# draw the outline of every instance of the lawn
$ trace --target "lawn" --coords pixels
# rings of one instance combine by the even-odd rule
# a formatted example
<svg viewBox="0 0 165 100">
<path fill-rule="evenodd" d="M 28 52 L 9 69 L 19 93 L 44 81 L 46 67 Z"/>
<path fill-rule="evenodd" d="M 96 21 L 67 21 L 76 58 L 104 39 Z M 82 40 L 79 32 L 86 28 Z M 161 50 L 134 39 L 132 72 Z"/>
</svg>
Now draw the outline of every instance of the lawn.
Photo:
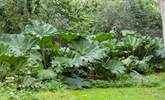
<svg viewBox="0 0 165 100">
<path fill-rule="evenodd" d="M 76 90 L 67 90 L 56 92 L 46 92 L 42 91 L 38 92 L 21 91 L 16 93 L 11 92 L 1 92 L 1 96 L 0 94 L 1 99 L 0 100 L 165 100 L 165 94 L 164 96 L 165 91 L 164 90 L 160 90 L 157 88 L 107 88 L 105 89 L 94 89 Z"/>
<path fill-rule="evenodd" d="M 165 94 L 164 96 L 165 90 L 164 93 L 161 89 L 161 91 L 155 88 L 110 88 L 106 89 L 93 89 L 77 91 L 73 91 L 70 93 L 77 97 L 77 99 L 75 100 L 165 100 Z"/>
</svg>

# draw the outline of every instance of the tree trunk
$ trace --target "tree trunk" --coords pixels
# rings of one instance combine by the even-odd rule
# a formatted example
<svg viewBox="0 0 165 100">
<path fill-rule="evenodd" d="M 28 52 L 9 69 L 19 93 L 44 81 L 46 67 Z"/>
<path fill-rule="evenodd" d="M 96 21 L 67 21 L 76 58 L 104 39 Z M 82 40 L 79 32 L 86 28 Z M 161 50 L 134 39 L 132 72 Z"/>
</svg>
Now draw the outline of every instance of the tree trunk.
<svg viewBox="0 0 165 100">
<path fill-rule="evenodd" d="M 165 48 L 165 0 L 159 0 L 160 10 L 161 10 L 162 24 L 163 34 L 164 46 Z"/>
</svg>

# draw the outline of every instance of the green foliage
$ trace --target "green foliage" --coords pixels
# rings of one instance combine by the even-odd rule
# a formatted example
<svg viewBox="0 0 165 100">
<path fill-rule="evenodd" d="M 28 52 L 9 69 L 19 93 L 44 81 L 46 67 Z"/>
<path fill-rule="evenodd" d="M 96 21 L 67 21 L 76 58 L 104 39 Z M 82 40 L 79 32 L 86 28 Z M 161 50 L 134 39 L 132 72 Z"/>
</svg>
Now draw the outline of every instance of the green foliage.
<svg viewBox="0 0 165 100">
<path fill-rule="evenodd" d="M 63 31 L 64 31 L 68 30 L 76 32 L 78 27 L 79 29 L 81 24 L 83 29 L 81 30 L 82 32 L 84 28 L 88 28 L 88 24 L 90 24 L 90 23 L 86 21 L 90 20 L 90 19 L 87 14 L 89 13 L 87 12 L 89 8 L 85 8 L 85 6 L 88 6 L 88 4 L 84 4 L 84 6 L 80 1 L 68 0 L 54 0 L 56 1 L 51 0 L 47 1 L 41 0 L 40 6 L 41 6 L 39 10 L 40 10 L 39 16 L 40 15 L 41 15 L 41 19 L 47 21 L 49 23 L 50 23 L 58 28 L 58 30 Z"/>
<path fill-rule="evenodd" d="M 164 80 L 163 76 L 153 75 L 149 75 L 143 76 L 138 73 L 134 71 L 133 71 L 129 74 L 131 75 L 125 75 L 121 76 L 118 80 L 109 80 L 111 81 L 103 80 L 92 80 L 88 81 L 90 82 L 92 87 L 99 88 L 110 88 L 108 87 L 117 88 L 125 87 L 123 88 L 130 87 L 128 88 L 133 87 L 157 87 L 161 85 L 164 81 Z"/>
<path fill-rule="evenodd" d="M 112 33 L 100 33 L 96 35 L 96 40 L 99 41 L 106 41 L 104 40 L 112 39 L 113 36 Z"/>
<path fill-rule="evenodd" d="M 1 51 L 0 59 L 1 57 L 0 62 L 1 64 L 16 70 L 19 70 L 19 68 L 23 68 L 23 66 L 26 66 L 26 62 L 28 58 L 29 50 L 33 44 L 33 42 L 29 39 L 28 39 L 21 35 L 20 36 L 14 35 L 7 35 L 5 36 L 6 35 L 2 36 L 1 43 L 2 45 L 0 46 L 2 46 L 0 50 L 1 50 L 0 53 Z M 16 66 L 18 67 L 13 67 Z M 4 37 L 3 39 L 2 37 Z M 21 39 L 18 39 L 19 38 Z"/>
<path fill-rule="evenodd" d="M 64 87 L 62 83 L 54 80 L 52 80 L 50 81 L 45 83 L 44 86 L 44 90 L 51 91 L 56 91 L 60 90 Z"/>
<path fill-rule="evenodd" d="M 0 65 L 0 71 L 1 75 L 0 73 L 0 79 L 1 81 L 6 77 L 8 73 L 7 72 L 8 70 L 4 65 Z"/>
<path fill-rule="evenodd" d="M 93 14 L 94 14 L 96 7 L 97 6 L 95 1 L 92 0 L 87 2 L 72 0 L 51 0 L 47 1 L 43 0 L 20 0 L 22 1 L 16 0 L 3 0 L 2 2 L 1 0 L 0 11 L 0 21 L 1 19 L 0 26 L 0 31 L 4 32 L 5 33 L 18 33 L 24 30 L 25 26 L 26 25 L 32 22 L 30 21 L 33 20 L 41 20 L 45 22 L 49 23 L 55 27 L 57 27 L 58 30 L 63 31 L 68 31 L 80 33 L 88 33 L 92 31 L 95 22 Z"/>
<path fill-rule="evenodd" d="M 18 33 L 24 30 L 25 26 L 26 25 L 32 22 L 30 21 L 33 20 L 41 20 L 50 24 L 57 28 L 60 32 L 66 32 L 85 33 L 94 33 L 94 31 L 99 32 L 110 32 L 110 31 L 114 25 L 122 29 L 134 30 L 143 33 L 153 34 L 157 36 L 159 32 L 159 36 L 160 35 L 161 31 L 161 20 L 159 8 L 157 2 L 154 0 L 129 0 L 125 1 L 117 0 L 102 0 L 104 1 L 96 0 L 60 0 L 51 0 L 47 1 L 43 0 L 20 0 L 22 1 L 14 0 L 3 0 L 2 2 L 1 0 L 0 11 L 0 20 L 1 18 L 0 27 L 0 31 L 4 33 Z"/>
<path fill-rule="evenodd" d="M 66 78 L 65 80 L 67 83 L 68 87 L 66 88 L 71 89 L 80 89 L 84 87 L 86 87 L 86 88 L 91 86 L 91 84 L 89 82 L 82 79 L 78 77 L 73 77 L 75 78 Z"/>
<path fill-rule="evenodd" d="M 42 55 L 39 53 L 41 52 L 39 52 L 34 48 L 33 48 L 30 53 L 29 58 L 27 60 L 27 66 L 26 64 L 27 67 L 38 68 L 43 68 L 42 61 Z"/>
<path fill-rule="evenodd" d="M 24 55 L 31 49 L 32 46 L 33 48 L 34 42 L 30 37 L 27 37 L 23 35 L 11 34 L 13 35 L 6 34 L 2 34 L 0 38 L 0 42 L 1 42 L 9 46 L 10 50 L 14 53 L 15 53 L 15 56 L 19 56 Z"/>
<path fill-rule="evenodd" d="M 124 29 L 132 30 L 145 34 L 145 33 L 156 36 L 160 36 L 161 34 L 161 19 L 159 7 L 156 0 L 116 0 L 102 0 L 104 1 L 96 0 L 99 2 L 98 5 L 96 16 L 97 23 L 96 24 L 96 31 L 99 32 L 110 32 L 113 27 L 114 26 L 115 26 L 123 30 Z"/>
<path fill-rule="evenodd" d="M 107 83 L 110 81 L 120 79 L 125 74 L 129 75 L 134 79 L 143 79 L 140 74 L 145 74 L 156 71 L 165 71 L 164 65 L 165 53 L 163 42 L 161 38 L 143 35 L 147 33 L 156 35 L 161 32 L 161 21 L 158 6 L 154 0 L 102 0 L 104 1 L 96 0 L 0 0 L 0 52 L 0 80 L 5 84 L 17 84 L 19 89 L 33 89 L 44 88 L 47 90 L 55 89 L 61 86 L 61 82 L 58 83 L 55 79 L 59 79 L 60 81 L 65 80 L 68 88 L 79 89 L 85 87 L 90 87 L 91 84 L 85 80 L 92 79 L 101 79 L 93 83 L 101 87 L 113 86 L 122 87 L 131 85 L 130 82 L 135 83 L 132 81 L 126 81 L 123 85 L 124 80 L 118 83 L 117 82 Z M 107 80 L 105 82 L 101 80 Z M 135 31 L 128 31 L 133 30 Z"/>
<path fill-rule="evenodd" d="M 85 40 L 83 39 L 78 41 L 73 41 L 70 45 L 69 43 L 70 48 L 75 50 L 75 52 L 79 55 L 81 60 L 85 62 L 94 62 L 95 60 L 99 60 L 107 56 L 106 55 L 108 49 L 100 47 L 101 46 L 97 46 L 97 44 L 92 43 L 91 44 L 89 40 Z"/>
<path fill-rule="evenodd" d="M 49 80 L 53 79 L 57 76 L 55 72 L 51 70 L 43 70 L 39 72 L 38 77 L 40 80 Z"/>
<path fill-rule="evenodd" d="M 129 56 L 129 57 L 121 61 L 127 66 L 127 68 L 130 70 L 134 70 L 135 69 L 140 72 L 148 72 L 150 70 L 149 63 L 148 63 L 151 59 L 153 56 L 149 56 L 145 57 L 141 60 L 137 59 L 139 58 L 134 56 Z"/>
<path fill-rule="evenodd" d="M 17 87 L 18 90 L 23 89 L 28 89 L 26 90 L 31 89 L 35 89 L 33 90 L 40 89 L 42 86 L 42 84 L 36 79 L 29 76 L 25 76 L 27 77 L 23 77 L 21 84 L 20 83 Z"/>
<path fill-rule="evenodd" d="M 71 52 L 72 54 L 73 52 L 72 56 L 64 55 L 66 57 L 55 57 L 53 61 L 52 62 L 53 66 L 59 66 L 70 67 L 74 67 L 78 68 L 82 66 L 86 66 L 91 63 L 95 63 L 98 60 L 100 60 L 104 58 L 105 56 L 106 58 L 106 54 L 108 50 L 109 49 L 100 47 L 93 43 L 90 43 L 90 41 L 86 39 L 79 39 L 81 40 L 77 40 L 73 41 L 67 45 L 69 45 L 69 48 L 64 50 L 66 51 L 63 51 L 67 53 L 67 50 L 69 51 L 68 54 Z"/>
<path fill-rule="evenodd" d="M 55 29 L 52 25 L 48 24 L 45 23 L 40 21 L 34 20 L 33 22 L 32 20 L 32 25 L 28 25 L 26 26 L 24 34 L 26 34 L 30 35 L 35 38 L 40 39 L 41 39 L 48 36 L 55 34 L 57 32 L 56 27 Z"/>
<path fill-rule="evenodd" d="M 64 40 L 68 42 L 72 42 L 74 40 L 80 39 L 79 38 L 81 35 L 77 33 L 67 32 L 62 32 L 58 34 L 61 39 Z"/>
<path fill-rule="evenodd" d="M 112 73 L 110 74 L 120 75 L 125 73 L 126 68 L 125 68 L 123 63 L 119 61 L 115 60 L 110 60 L 108 61 L 104 64 L 103 62 L 103 67 L 104 65 L 105 69 L 110 71 Z"/>
<path fill-rule="evenodd" d="M 135 32 L 131 31 L 123 31 L 119 32 L 113 31 L 109 33 L 102 33 L 94 35 L 87 35 L 78 34 L 70 32 L 57 32 L 56 28 L 49 24 L 45 23 L 41 21 L 34 21 L 31 26 L 29 24 L 21 34 L 1 34 L 0 41 L 0 62 L 2 75 L 1 76 L 1 80 L 7 83 L 18 83 L 18 89 L 35 89 L 42 88 L 49 89 L 57 87 L 52 85 L 55 78 L 56 79 L 65 80 L 68 88 L 73 89 L 79 89 L 84 88 L 91 87 L 90 82 L 85 80 L 92 79 L 99 79 L 114 80 L 119 79 L 122 75 L 126 74 L 130 74 L 132 78 L 136 77 L 141 78 L 139 74 L 144 74 L 160 69 L 152 65 L 163 61 L 162 44 L 162 40 L 158 38 L 153 38 L 147 35 L 143 36 Z M 114 84 L 104 83 L 112 86 L 116 86 L 115 84 L 119 87 L 121 86 L 130 85 L 129 81 L 123 85 L 122 83 L 117 83 Z M 13 80 L 9 79 L 5 79 L 11 76 Z M 154 61 L 155 58 L 158 61 Z"/>
<path fill-rule="evenodd" d="M 132 48 L 134 51 L 138 46 L 139 48 L 142 44 L 142 39 L 140 38 L 135 37 L 131 36 L 127 35 L 129 36 L 127 36 L 123 38 L 123 42 L 126 43 L 124 45 L 128 47 L 126 48 Z"/>
<path fill-rule="evenodd" d="M 158 49 L 156 52 L 156 55 L 161 58 L 165 58 L 165 49 L 164 48 L 160 48 L 162 49 Z"/>
<path fill-rule="evenodd" d="M 93 84 L 91 86 L 99 88 L 105 88 L 110 87 L 110 82 L 109 81 L 99 80 L 91 80 L 91 84 Z"/>
</svg>

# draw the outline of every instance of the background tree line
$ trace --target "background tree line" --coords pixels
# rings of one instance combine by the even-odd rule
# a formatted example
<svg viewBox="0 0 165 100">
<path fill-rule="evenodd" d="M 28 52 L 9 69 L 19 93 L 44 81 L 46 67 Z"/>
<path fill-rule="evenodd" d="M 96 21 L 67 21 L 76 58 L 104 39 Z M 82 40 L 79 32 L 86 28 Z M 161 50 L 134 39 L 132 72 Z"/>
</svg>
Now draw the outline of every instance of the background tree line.
<svg viewBox="0 0 165 100">
<path fill-rule="evenodd" d="M 114 26 L 118 28 L 119 29 L 127 29 L 136 31 L 144 34 L 146 33 L 152 35 L 160 36 L 161 32 L 161 25 L 162 27 L 160 12 L 158 3 L 154 0 L 87 0 L 33 0 L 1 0 L 0 9 L 0 31 L 4 32 L 5 33 L 17 33 L 23 30 L 25 25 L 31 22 L 29 21 L 31 20 L 35 20 L 33 19 L 42 20 L 54 26 L 58 28 L 56 29 L 63 31 L 67 31 L 83 33 L 109 32 Z"/>
</svg>

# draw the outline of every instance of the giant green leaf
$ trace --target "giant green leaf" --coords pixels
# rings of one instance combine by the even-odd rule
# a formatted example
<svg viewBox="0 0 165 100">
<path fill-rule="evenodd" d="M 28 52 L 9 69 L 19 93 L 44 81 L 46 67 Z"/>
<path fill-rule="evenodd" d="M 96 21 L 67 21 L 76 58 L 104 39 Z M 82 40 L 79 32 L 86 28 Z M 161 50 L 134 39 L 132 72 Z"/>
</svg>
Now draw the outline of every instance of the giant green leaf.
<svg viewBox="0 0 165 100">
<path fill-rule="evenodd" d="M 24 34 L 32 35 L 33 37 L 41 39 L 46 36 L 49 36 L 55 34 L 57 31 L 58 30 L 51 25 L 41 21 L 33 20 L 32 23 L 32 25 L 27 25 L 25 29 Z"/>
<path fill-rule="evenodd" d="M 100 34 L 96 34 L 96 40 L 101 42 L 102 41 L 109 40 L 107 39 L 112 39 L 113 35 L 110 33 L 98 33 Z"/>
<path fill-rule="evenodd" d="M 10 50 L 14 52 L 16 56 L 25 55 L 33 46 L 35 41 L 34 41 L 29 37 L 23 36 L 25 35 L 17 34 L 2 34 L 0 37 L 0 42 L 9 46 Z"/>
<path fill-rule="evenodd" d="M 104 64 L 103 64 L 106 70 L 107 69 L 108 70 L 113 74 L 119 75 L 125 73 L 126 68 L 125 68 L 123 63 L 117 60 L 109 60 L 109 61 Z"/>
<path fill-rule="evenodd" d="M 74 56 L 70 57 L 55 57 L 53 61 L 52 60 L 53 65 L 64 65 L 68 67 L 78 67 L 88 65 L 86 64 L 97 62 L 95 61 L 100 60 L 107 56 L 108 55 L 106 55 L 109 50 L 109 49 L 97 46 L 96 44 L 90 42 L 86 39 L 79 39 L 81 40 L 71 42 L 69 45 L 69 48 L 74 52 Z"/>
</svg>

